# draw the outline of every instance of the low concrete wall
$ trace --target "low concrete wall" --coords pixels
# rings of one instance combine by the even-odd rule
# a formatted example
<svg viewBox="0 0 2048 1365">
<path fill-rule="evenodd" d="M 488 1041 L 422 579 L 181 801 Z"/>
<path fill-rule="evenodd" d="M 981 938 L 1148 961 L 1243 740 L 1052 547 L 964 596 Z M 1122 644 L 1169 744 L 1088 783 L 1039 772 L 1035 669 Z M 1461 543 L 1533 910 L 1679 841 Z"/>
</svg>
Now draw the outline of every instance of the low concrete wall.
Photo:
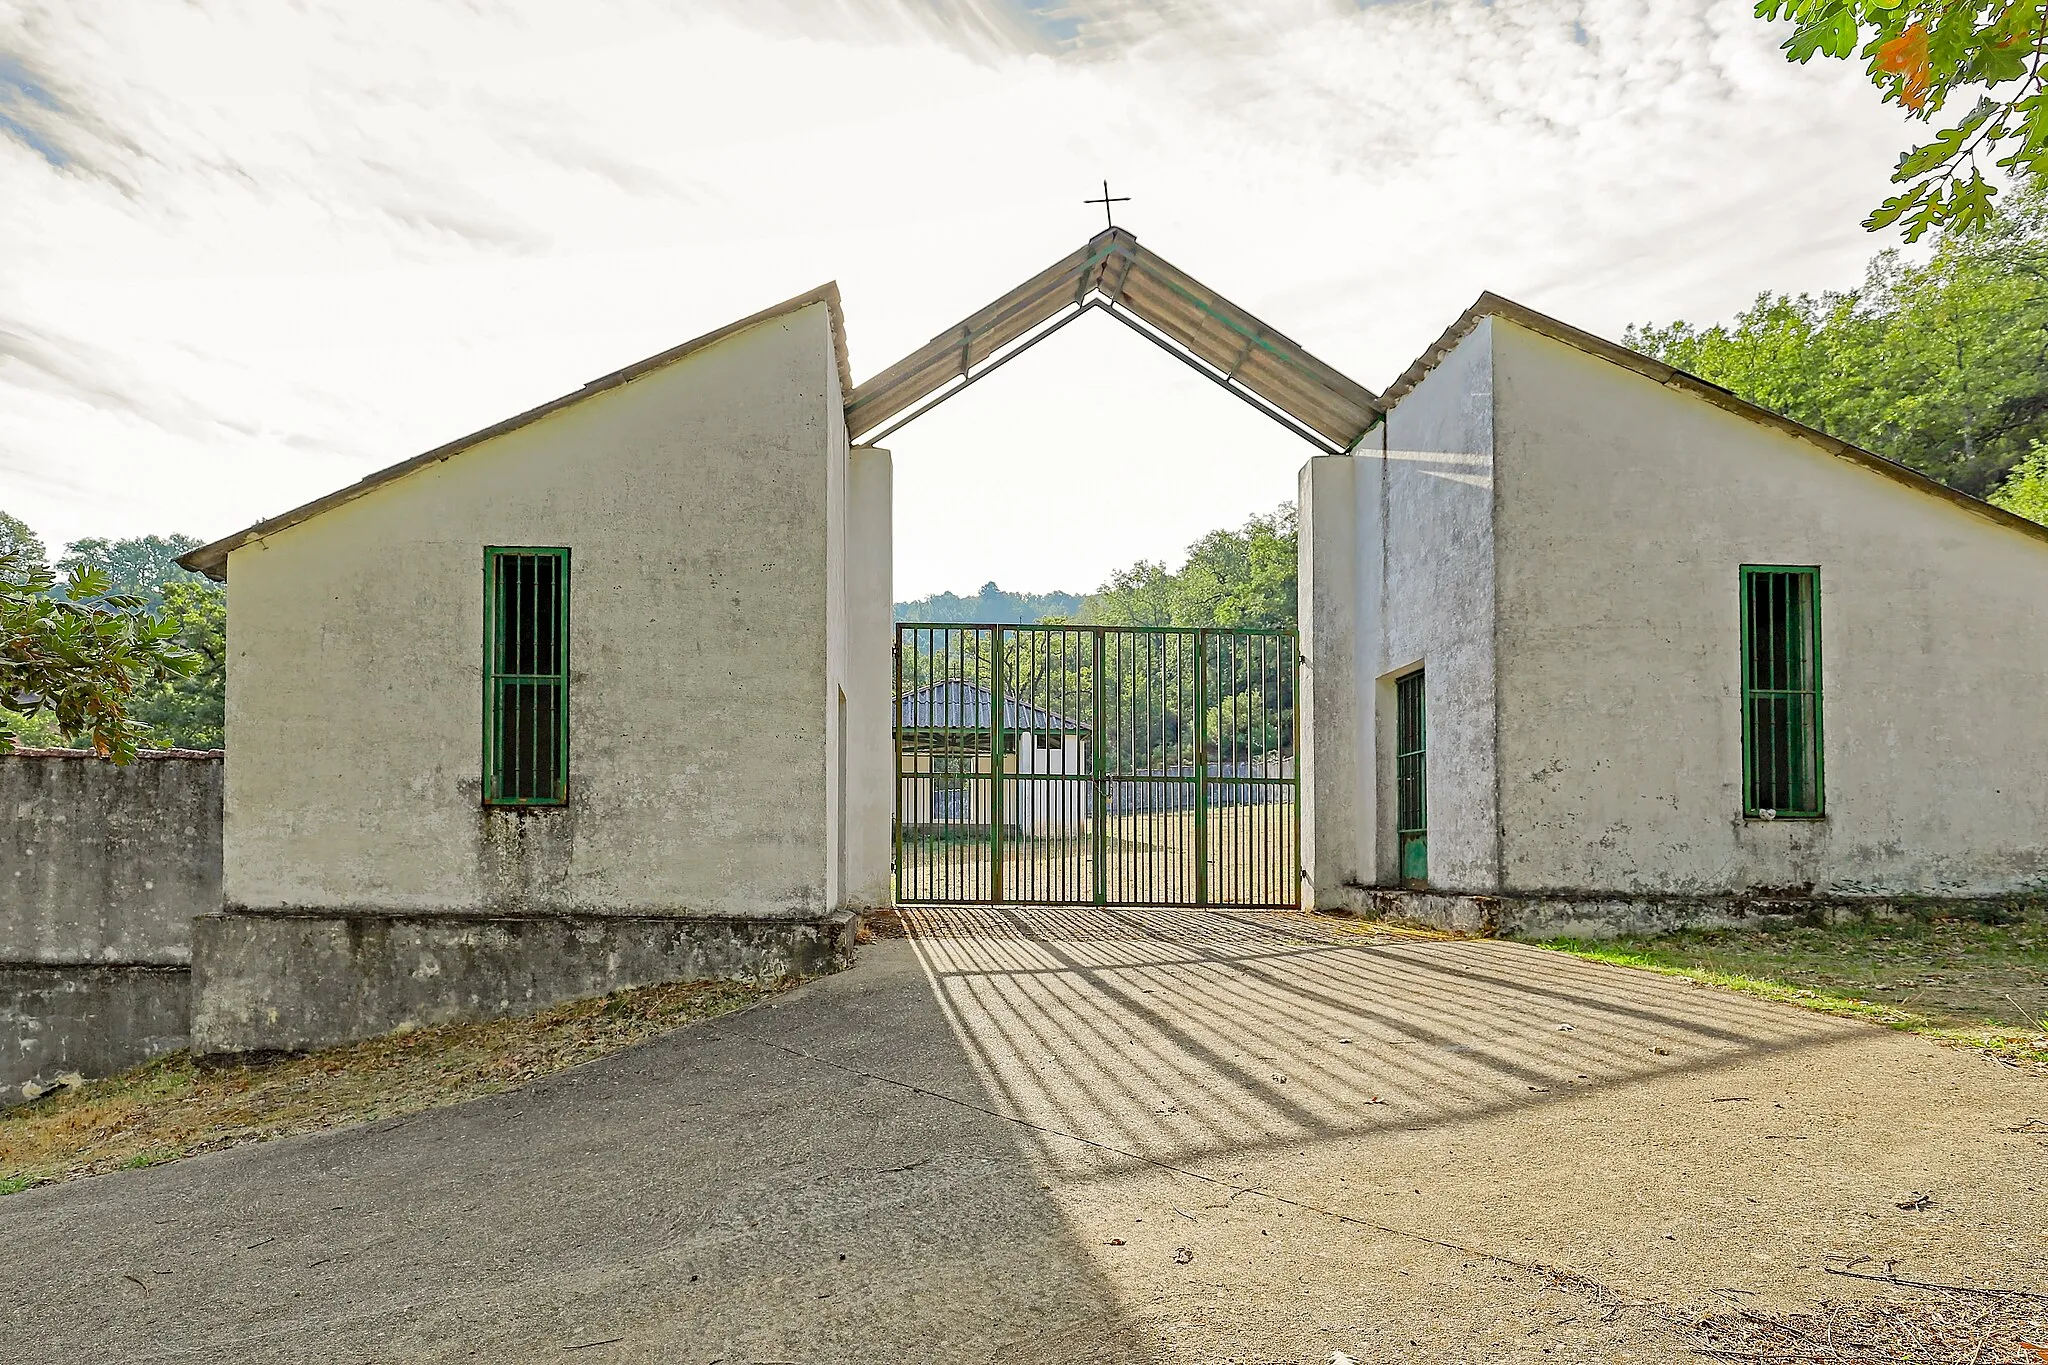
<svg viewBox="0 0 2048 1365">
<path fill-rule="evenodd" d="M 21 1084 L 75 1071 L 92 1077 L 114 1072 L 187 1045 L 192 919 L 221 905 L 223 762 L 219 752 L 165 751 L 146 753 L 124 766 L 71 750 L 0 751 L 0 1104 L 19 1097 Z"/>
<path fill-rule="evenodd" d="M 1797 923 L 1839 923 L 1870 919 L 1902 920 L 1936 914 L 1998 919 L 2048 911 L 2048 895 L 1961 898 L 1919 897 L 1876 898 L 1754 894 L 1722 896 L 1478 895 L 1354 887 L 1346 908 L 1363 916 L 1416 923 L 1448 931 L 1530 940 L 1570 937 L 1594 939 L 1675 931 Z"/>
<path fill-rule="evenodd" d="M 190 1014 L 190 969 L 182 966 L 23 965 L 0 964 L 0 1078 L 7 1088 L 0 1105 L 20 1098 L 23 1082 L 47 1083 L 60 1074 L 77 1072 L 89 1077 L 108 1075 L 187 1045 Z"/>
<path fill-rule="evenodd" d="M 195 920 L 193 1049 L 200 1054 L 313 1049 L 411 1026 L 522 1014 L 561 1001 L 659 982 L 723 979 L 764 980 L 836 970 L 850 958 L 858 920 L 844 913 L 807 921 L 607 915 L 480 916 L 463 914 L 413 915 L 254 911 L 236 909 Z"/>
<path fill-rule="evenodd" d="M 221 907 L 223 756 L 217 752 L 177 751 L 146 753 L 124 766 L 68 749 L 0 753 L 0 911 L 0 963 L 79 962 L 180 965 L 190 960 L 190 919 Z"/>
</svg>

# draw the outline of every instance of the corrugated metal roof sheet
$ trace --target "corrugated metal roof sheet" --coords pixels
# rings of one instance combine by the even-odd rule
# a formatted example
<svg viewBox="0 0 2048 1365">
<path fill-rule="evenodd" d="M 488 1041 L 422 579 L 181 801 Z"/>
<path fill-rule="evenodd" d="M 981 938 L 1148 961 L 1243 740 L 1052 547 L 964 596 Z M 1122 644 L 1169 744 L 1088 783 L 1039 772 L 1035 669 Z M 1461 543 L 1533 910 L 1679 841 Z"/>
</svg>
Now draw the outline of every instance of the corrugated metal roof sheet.
<svg viewBox="0 0 2048 1365">
<path fill-rule="evenodd" d="M 923 687 L 903 696 L 899 704 L 899 725 L 904 730 L 943 730 L 988 731 L 991 719 L 991 692 L 986 687 L 955 681 Z M 1005 731 L 1086 733 L 1089 727 L 1066 716 L 1005 697 L 1002 714 Z"/>
<path fill-rule="evenodd" d="M 1348 448 L 1378 421 L 1382 411 L 1377 395 L 1307 352 L 1299 344 L 1140 245 L 1129 231 L 1113 228 L 852 390 L 847 403 L 847 425 L 853 440 L 874 431 L 1063 312 L 1098 297 L 1135 318 L 1236 384 L 1341 448 Z"/>
</svg>

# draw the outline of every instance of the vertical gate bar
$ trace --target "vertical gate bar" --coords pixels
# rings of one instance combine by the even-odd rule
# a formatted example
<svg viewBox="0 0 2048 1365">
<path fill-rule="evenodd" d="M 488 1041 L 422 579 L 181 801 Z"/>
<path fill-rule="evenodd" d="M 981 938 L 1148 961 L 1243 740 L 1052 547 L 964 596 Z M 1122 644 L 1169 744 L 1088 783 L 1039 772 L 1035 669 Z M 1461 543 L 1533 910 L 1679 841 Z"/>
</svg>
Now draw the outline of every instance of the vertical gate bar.
<svg viewBox="0 0 2048 1365">
<path fill-rule="evenodd" d="M 1300 736 L 1298 720 L 1299 678 L 1301 659 L 1298 634 L 1291 634 L 1285 639 L 1286 653 L 1291 662 L 1288 672 L 1289 685 L 1284 699 L 1285 707 L 1287 746 L 1283 762 L 1292 759 L 1291 789 L 1292 809 L 1292 904 L 1300 905 L 1304 880 L 1301 853 L 1302 838 Z"/>
<path fill-rule="evenodd" d="M 1194 797 L 1195 905 L 1207 906 L 1209 895 L 1208 881 L 1207 730 L 1207 685 L 1209 632 L 1199 628 L 1194 635 L 1194 672 L 1193 681 L 1195 783 Z"/>
<path fill-rule="evenodd" d="M 980 869 L 981 852 L 975 850 L 971 859 L 968 833 L 977 814 L 975 796 L 981 793 L 974 783 L 983 780 L 971 750 L 955 761 L 966 764 L 966 776 L 962 785 L 967 799 L 960 838 L 951 841 L 949 856 L 954 866 L 952 875 L 960 890 L 961 898 L 979 902 L 985 900 L 986 880 Z M 956 669 L 963 683 L 948 691 L 958 709 L 954 724 L 962 729 L 955 737 L 965 746 L 968 721 L 972 714 L 966 710 L 974 687 L 979 685 L 983 654 L 981 629 L 969 627 L 958 637 L 960 648 Z M 974 743 L 979 744 L 978 728 Z M 985 800 L 979 805 L 986 810 Z"/>
<path fill-rule="evenodd" d="M 1168 646 L 1169 636 L 1148 637 L 1152 647 L 1147 651 L 1150 668 L 1148 678 L 1148 696 L 1155 698 L 1156 714 L 1154 733 L 1157 737 L 1156 750 L 1163 761 L 1171 756 L 1164 745 L 1169 709 L 1169 679 L 1167 675 Z M 1146 889 L 1146 900 L 1156 903 L 1161 899 L 1161 884 L 1167 882 L 1165 864 L 1155 869 L 1148 865 L 1148 871 L 1154 873 Z M 1156 810 L 1151 819 L 1150 829 L 1160 830 L 1172 828 L 1165 814 Z M 1171 766 L 1169 762 L 1162 761 L 1159 766 L 1162 772 Z M 1179 861 L 1176 857 L 1172 866 L 1177 875 Z"/>
<path fill-rule="evenodd" d="M 893 745 L 892 780 L 895 789 L 894 814 L 892 833 L 892 873 L 898 900 L 904 899 L 903 844 L 902 826 L 903 806 L 903 730 L 902 717 L 904 700 L 902 666 L 903 626 L 896 626 L 892 657 L 894 678 L 892 739 Z"/>
<path fill-rule="evenodd" d="M 1116 758 L 1119 772 L 1129 772 L 1126 751 L 1130 745 L 1129 733 L 1132 717 L 1131 703 L 1128 697 L 1126 636 L 1110 636 L 1114 651 L 1116 682 L 1116 699 L 1113 712 L 1116 724 Z M 1131 880 L 1131 856 L 1123 840 L 1119 840 L 1115 873 L 1115 893 L 1120 899 L 1128 897 Z M 1125 780 L 1121 790 L 1130 791 L 1132 784 Z M 1131 812 L 1126 811 L 1125 816 L 1127 821 Z"/>
<path fill-rule="evenodd" d="M 991 855 L 989 898 L 992 903 L 1003 903 L 1003 857 L 1004 789 L 1003 712 L 1006 689 L 1004 666 L 1004 626 L 995 626 L 990 628 L 990 653 L 989 726 L 991 761 L 990 839 Z"/>
<path fill-rule="evenodd" d="M 1157 716 L 1160 706 L 1156 697 L 1158 669 L 1155 662 L 1157 636 L 1143 635 L 1133 638 L 1134 686 L 1143 689 L 1145 726 L 1143 734 L 1134 736 L 1133 755 L 1134 770 L 1143 772 L 1137 752 L 1138 744 L 1149 744 L 1157 752 L 1156 738 L 1161 729 Z M 1141 875 L 1132 889 L 1134 902 L 1155 899 L 1157 807 L 1150 797 L 1158 788 L 1150 782 L 1140 784 L 1149 796 L 1144 805 L 1144 853 L 1138 864 Z"/>
<path fill-rule="evenodd" d="M 1091 629 L 1093 670 L 1093 693 L 1090 740 L 1091 762 L 1090 798 L 1093 824 L 1092 850 L 1093 862 L 1093 904 L 1101 907 L 1107 903 L 1106 856 L 1107 839 L 1106 820 L 1106 795 L 1103 777 L 1103 752 L 1106 727 L 1104 723 L 1104 639 L 1101 627 Z"/>
</svg>

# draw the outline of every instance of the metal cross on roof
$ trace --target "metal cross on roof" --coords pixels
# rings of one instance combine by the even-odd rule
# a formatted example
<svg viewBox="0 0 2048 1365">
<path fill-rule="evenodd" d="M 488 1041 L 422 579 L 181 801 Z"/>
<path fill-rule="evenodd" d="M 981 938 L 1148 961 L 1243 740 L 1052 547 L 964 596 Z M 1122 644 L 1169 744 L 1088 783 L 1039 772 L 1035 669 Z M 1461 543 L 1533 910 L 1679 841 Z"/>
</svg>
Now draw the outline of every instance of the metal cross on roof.
<svg viewBox="0 0 2048 1365">
<path fill-rule="evenodd" d="M 1110 197 L 1107 180 L 1103 180 L 1103 196 L 1098 199 L 1085 199 L 1083 204 L 1092 204 L 1099 203 L 1103 205 L 1108 228 L 1114 228 L 1111 205 L 1117 202 L 1130 202 L 1130 196 Z"/>
</svg>

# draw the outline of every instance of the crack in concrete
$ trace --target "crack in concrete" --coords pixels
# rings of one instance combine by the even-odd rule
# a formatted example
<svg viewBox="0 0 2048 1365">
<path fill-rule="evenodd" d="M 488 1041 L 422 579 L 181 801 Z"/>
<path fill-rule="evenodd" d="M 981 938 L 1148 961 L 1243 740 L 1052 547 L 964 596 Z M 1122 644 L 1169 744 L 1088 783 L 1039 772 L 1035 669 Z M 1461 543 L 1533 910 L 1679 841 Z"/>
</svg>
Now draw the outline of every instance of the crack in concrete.
<svg viewBox="0 0 2048 1365">
<path fill-rule="evenodd" d="M 1585 1277 L 1539 1263 L 1532 1263 L 1316 1205 L 1257 1186 L 1245 1185 L 994 1109 L 959 1096 L 929 1088 L 780 1043 L 721 1034 L 723 1041 L 749 1044 L 952 1105 L 1050 1137 L 1062 1139 L 1133 1162 L 1231 1191 L 1231 1198 L 1250 1195 L 1356 1227 L 1447 1250 L 1565 1282 L 1596 1283 Z"/>
</svg>

